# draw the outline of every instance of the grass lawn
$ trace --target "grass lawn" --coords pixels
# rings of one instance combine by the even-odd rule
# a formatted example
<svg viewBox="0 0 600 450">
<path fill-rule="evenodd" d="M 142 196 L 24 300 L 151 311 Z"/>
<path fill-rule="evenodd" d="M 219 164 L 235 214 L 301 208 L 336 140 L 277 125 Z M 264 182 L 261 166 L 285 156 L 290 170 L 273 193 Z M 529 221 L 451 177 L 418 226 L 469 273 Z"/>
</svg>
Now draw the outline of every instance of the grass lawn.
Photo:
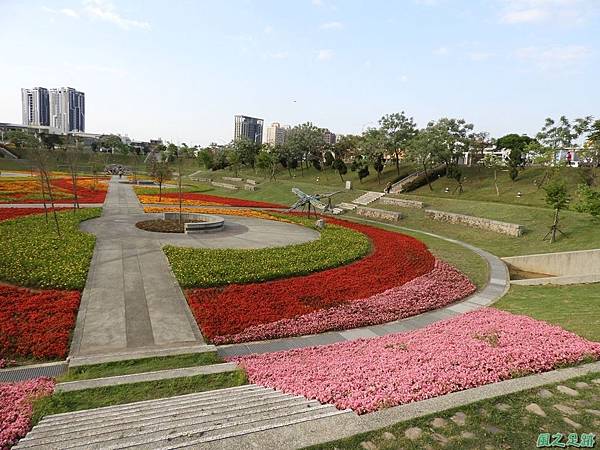
<svg viewBox="0 0 600 450">
<path fill-rule="evenodd" d="M 215 352 L 200 353 L 177 355 L 162 357 L 155 357 L 132 360 L 120 361 L 70 368 L 67 374 L 60 377 L 57 381 L 64 382 L 116 376 L 164 370 L 213 364 L 224 362 Z"/>
<path fill-rule="evenodd" d="M 507 295 L 497 302 L 493 307 L 517 314 L 522 314 L 560 326 L 585 338 L 594 341 L 600 341 L 600 283 L 564 286 L 554 286 L 550 285 L 536 286 L 523 286 L 513 285 Z"/>
<path fill-rule="evenodd" d="M 85 208 L 79 210 L 74 214 L 72 210 L 58 212 L 61 237 L 56 234 L 52 214 L 47 224 L 44 214 L 28 216 L 0 222 L 0 281 L 28 287 L 82 290 L 84 286 L 95 243 L 95 237 L 79 230 L 79 222 L 100 216 L 100 208 Z"/>
<path fill-rule="evenodd" d="M 561 442 L 566 443 L 568 433 L 598 433 L 599 417 L 592 412 L 586 410 L 600 410 L 600 381 L 595 383 L 591 380 L 600 380 L 600 372 L 566 381 L 474 403 L 420 418 L 403 422 L 378 430 L 353 436 L 349 438 L 310 447 L 313 450 L 338 450 L 375 448 L 382 450 L 402 449 L 411 450 L 434 449 L 461 450 L 492 449 L 535 449 L 539 433 L 561 433 L 565 436 Z M 558 385 L 567 386 L 580 392 L 579 397 L 572 397 L 555 390 Z M 537 403 L 545 413 L 547 417 L 541 417 L 529 412 L 524 408 L 532 403 Z M 423 432 L 419 438 L 412 440 L 406 437 L 405 430 L 416 426 Z M 553 405 L 557 404 L 571 408 L 576 412 L 571 414 L 562 413 Z M 445 425 L 438 428 L 431 426 L 434 418 L 444 419 Z M 577 429 L 564 422 L 563 417 L 567 417 L 580 425 Z M 548 390 L 552 395 L 546 399 L 539 395 L 540 390 Z M 456 424 L 451 418 L 462 417 L 464 413 L 464 425 Z M 578 382 L 588 383 L 588 387 L 580 388 L 574 385 Z M 368 441 L 373 445 L 362 445 Z"/>
<path fill-rule="evenodd" d="M 258 249 L 207 249 L 164 246 L 164 251 L 175 275 L 181 286 L 186 288 L 219 286 L 234 283 L 258 282 L 285 277 L 304 275 L 353 262 L 367 254 L 371 247 L 369 239 L 361 233 L 341 226 L 329 226 L 322 230 L 320 239 L 304 243 L 280 247 L 273 247 Z M 299 217 L 285 216 L 285 220 L 290 220 L 308 226 L 313 224 L 315 220 Z"/>
<path fill-rule="evenodd" d="M 455 198 L 442 198 L 407 195 L 401 197 L 424 201 L 427 208 L 487 218 L 500 221 L 520 224 L 525 227 L 525 235 L 518 237 L 512 237 L 489 231 L 481 230 L 458 224 L 451 224 L 426 218 L 423 210 L 397 207 L 376 202 L 369 206 L 403 212 L 402 226 L 420 229 L 463 241 L 487 250 L 499 256 L 508 256 L 600 248 L 600 222 L 589 215 L 570 211 L 562 211 L 560 226 L 567 236 L 561 237 L 553 244 L 542 240 L 553 220 L 553 211 L 546 208 L 513 205 Z"/>
<path fill-rule="evenodd" d="M 413 191 L 409 194 L 430 197 L 449 197 L 498 203 L 505 203 L 515 205 L 524 205 L 546 207 L 545 198 L 545 192 L 542 188 L 538 189 L 534 182 L 542 179 L 545 169 L 540 167 L 533 167 L 520 171 L 519 176 L 514 182 L 509 179 L 508 170 L 498 171 L 498 185 L 500 196 L 496 194 L 493 179 L 493 170 L 482 167 L 462 167 L 465 178 L 463 185 L 464 192 L 460 195 L 444 193 L 446 187 L 453 193 L 457 185 L 456 181 L 443 176 L 432 183 L 433 192 L 425 185 Z M 577 185 L 583 182 L 580 175 L 580 169 L 564 167 L 559 170 L 559 177 L 565 180 L 568 188 L 571 193 L 575 192 Z M 521 198 L 517 197 L 517 192 L 521 192 Z"/>
<path fill-rule="evenodd" d="M 489 268 L 486 261 L 478 255 L 470 250 L 460 245 L 420 233 L 405 230 L 393 225 L 381 223 L 375 224 L 356 217 L 345 216 L 345 218 L 389 230 L 402 233 L 413 237 L 425 243 L 433 254 L 437 257 L 451 264 L 467 276 L 478 288 L 482 288 L 487 282 L 489 278 Z"/>
<path fill-rule="evenodd" d="M 240 370 L 230 372 L 145 382 L 67 392 L 59 392 L 47 397 L 35 401 L 33 407 L 34 412 L 32 422 L 33 426 L 44 416 L 54 414 L 102 407 L 187 394 L 242 385 L 247 383 L 245 373 Z"/>
</svg>

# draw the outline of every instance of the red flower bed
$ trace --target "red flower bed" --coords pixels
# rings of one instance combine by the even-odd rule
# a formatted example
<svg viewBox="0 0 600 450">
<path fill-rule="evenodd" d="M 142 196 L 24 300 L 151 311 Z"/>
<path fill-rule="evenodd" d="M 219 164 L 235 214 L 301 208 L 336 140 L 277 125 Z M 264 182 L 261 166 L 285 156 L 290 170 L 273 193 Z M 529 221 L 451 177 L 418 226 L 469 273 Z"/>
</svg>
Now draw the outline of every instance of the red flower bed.
<svg viewBox="0 0 600 450">
<path fill-rule="evenodd" d="M 198 193 L 183 193 L 182 198 L 186 200 L 195 200 L 205 202 L 218 203 L 216 204 L 238 207 L 272 208 L 286 208 L 286 206 L 278 204 L 258 201 L 216 196 Z M 163 193 L 162 198 L 168 198 L 177 199 L 179 198 L 178 193 Z"/>
<path fill-rule="evenodd" d="M 16 356 L 42 358 L 65 358 L 68 352 L 70 333 L 74 326 L 80 300 L 80 293 L 76 291 L 47 290 L 38 292 L 33 290 L 5 285 L 0 285 L 0 356 Z"/>
<path fill-rule="evenodd" d="M 44 213 L 44 208 L 0 208 L 0 221 L 7 220 L 19 217 L 36 214 Z M 59 211 L 67 208 L 57 208 L 57 211 Z M 51 212 L 50 208 L 48 212 Z"/>
<path fill-rule="evenodd" d="M 436 260 L 422 242 L 408 236 L 365 225 L 329 218 L 328 222 L 347 227 L 366 234 L 372 241 L 374 248 L 373 253 L 359 261 L 345 266 L 314 273 L 310 275 L 266 282 L 241 285 L 235 284 L 222 288 L 193 289 L 187 291 L 188 302 L 205 336 L 212 339 L 240 333 L 249 327 L 295 317 L 370 296 L 403 284 L 432 270 Z"/>
<path fill-rule="evenodd" d="M 107 186 L 100 183 L 95 184 L 95 189 L 91 189 L 94 184 L 93 179 L 89 178 L 79 178 L 77 182 L 77 194 L 79 203 L 104 203 L 107 191 Z M 73 184 L 70 178 L 62 178 L 58 179 L 52 180 L 51 184 L 56 187 L 64 191 L 69 195 L 69 199 L 60 199 L 54 200 L 58 203 L 69 203 L 73 202 L 72 194 L 73 192 Z"/>
</svg>

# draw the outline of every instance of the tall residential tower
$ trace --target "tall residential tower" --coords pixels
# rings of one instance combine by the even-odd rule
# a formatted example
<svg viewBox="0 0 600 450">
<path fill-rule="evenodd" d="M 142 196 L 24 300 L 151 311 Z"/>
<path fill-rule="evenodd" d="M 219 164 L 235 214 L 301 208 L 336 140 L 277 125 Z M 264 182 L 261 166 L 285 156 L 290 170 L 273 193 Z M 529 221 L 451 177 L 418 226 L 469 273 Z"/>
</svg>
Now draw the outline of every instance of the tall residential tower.
<svg viewBox="0 0 600 450">
<path fill-rule="evenodd" d="M 274 122 L 266 129 L 266 136 L 265 143 L 273 145 L 280 144 L 284 144 L 286 140 L 290 127 L 285 125 L 283 127 L 280 123 Z"/>
<path fill-rule="evenodd" d="M 78 132 L 85 132 L 85 94 L 70 87 L 62 87 L 64 88 L 50 89 L 49 93 L 50 117 L 50 129 L 63 133 Z"/>
<path fill-rule="evenodd" d="M 235 119 L 234 140 L 244 138 L 256 143 L 262 144 L 263 128 L 264 121 L 265 120 L 242 115 L 235 115 Z"/>
<path fill-rule="evenodd" d="M 22 93 L 22 124 L 28 126 L 49 126 L 49 94 L 47 89 L 42 87 L 36 87 L 32 89 L 21 89 Z"/>
</svg>

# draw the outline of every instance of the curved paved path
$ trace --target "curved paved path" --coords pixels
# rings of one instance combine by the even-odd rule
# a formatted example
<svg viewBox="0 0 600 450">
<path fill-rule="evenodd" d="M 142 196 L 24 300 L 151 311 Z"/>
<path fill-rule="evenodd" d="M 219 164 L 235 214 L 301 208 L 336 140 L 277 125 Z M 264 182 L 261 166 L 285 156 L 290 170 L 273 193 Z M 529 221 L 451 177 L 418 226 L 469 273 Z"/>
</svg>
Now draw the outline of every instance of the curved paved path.
<svg viewBox="0 0 600 450">
<path fill-rule="evenodd" d="M 103 360 L 135 352 L 149 355 L 169 349 L 203 346 L 204 340 L 162 250 L 162 246 L 167 243 L 189 247 L 258 248 L 276 245 L 285 245 L 309 241 L 320 237 L 318 232 L 293 224 L 249 218 L 227 216 L 225 229 L 219 232 L 191 235 L 149 232 L 137 229 L 134 225 L 137 221 L 147 219 L 131 185 L 121 183 L 115 178 L 110 182 L 102 217 L 84 222 L 80 228 L 96 235 L 97 241 L 86 285 L 83 293 L 69 358 L 76 363 L 102 354 Z"/>
<path fill-rule="evenodd" d="M 221 345 L 217 346 L 218 353 L 224 357 L 240 356 L 255 353 L 263 353 L 307 347 L 318 345 L 325 345 L 343 341 L 349 341 L 361 338 L 370 338 L 422 328 L 437 321 L 451 317 L 489 305 L 499 299 L 509 290 L 509 277 L 507 268 L 500 258 L 488 252 L 463 242 L 426 232 L 385 223 L 386 225 L 399 230 L 420 233 L 434 237 L 466 247 L 480 256 L 488 263 L 490 276 L 487 285 L 481 290 L 461 301 L 442 308 L 404 319 L 383 324 L 357 328 L 343 331 L 331 331 L 318 334 L 236 344 Z M 375 224 L 382 224 L 384 223 L 366 219 L 352 218 L 359 222 Z"/>
</svg>

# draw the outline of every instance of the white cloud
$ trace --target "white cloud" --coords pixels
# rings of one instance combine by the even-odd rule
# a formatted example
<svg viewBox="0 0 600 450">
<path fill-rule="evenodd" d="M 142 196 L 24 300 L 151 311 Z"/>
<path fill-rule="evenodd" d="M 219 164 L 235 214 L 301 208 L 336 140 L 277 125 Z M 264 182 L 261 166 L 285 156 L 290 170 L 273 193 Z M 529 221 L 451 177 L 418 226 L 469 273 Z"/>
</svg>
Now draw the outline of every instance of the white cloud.
<svg viewBox="0 0 600 450">
<path fill-rule="evenodd" d="M 559 70 L 570 69 L 576 64 L 583 62 L 591 53 L 590 48 L 582 45 L 568 45 L 566 46 L 540 47 L 533 46 L 520 48 L 515 51 L 515 56 L 523 61 L 531 63 L 539 69 L 544 70 Z"/>
<path fill-rule="evenodd" d="M 322 61 L 327 61 L 332 59 L 334 55 L 333 51 L 329 49 L 322 49 L 318 51 L 317 56 L 317 60 Z"/>
<path fill-rule="evenodd" d="M 449 54 L 449 50 L 447 47 L 443 46 L 440 47 L 433 50 L 433 54 L 440 56 L 444 56 Z"/>
<path fill-rule="evenodd" d="M 80 17 L 78 12 L 74 10 L 69 8 L 65 8 L 58 10 L 53 9 L 45 6 L 43 6 L 42 9 L 47 12 L 54 14 L 61 14 L 76 19 Z"/>
<path fill-rule="evenodd" d="M 398 78 L 399 82 L 404 83 L 408 82 L 408 76 L 406 75 L 402 75 Z"/>
<path fill-rule="evenodd" d="M 84 7 L 83 10 L 90 17 L 112 23 L 127 31 L 132 28 L 145 29 L 150 29 L 150 25 L 148 22 L 125 18 L 120 15 L 112 3 L 107 0 L 84 0 L 83 3 Z"/>
<path fill-rule="evenodd" d="M 595 0 L 499 0 L 503 6 L 500 16 L 500 22 L 508 24 L 540 23 L 553 21 L 565 25 L 571 25 L 583 22 L 588 14 L 592 11 L 598 9 L 600 1 Z"/>
<path fill-rule="evenodd" d="M 267 34 L 269 34 L 273 32 L 273 27 L 270 25 L 268 25 L 264 27 L 263 32 Z"/>
<path fill-rule="evenodd" d="M 343 24 L 341 22 L 333 21 L 331 22 L 327 22 L 320 25 L 320 29 L 327 30 L 339 30 L 343 28 Z"/>
<path fill-rule="evenodd" d="M 323 4 L 322 0 L 312 0 L 312 3 L 314 6 L 321 7 Z"/>
</svg>

